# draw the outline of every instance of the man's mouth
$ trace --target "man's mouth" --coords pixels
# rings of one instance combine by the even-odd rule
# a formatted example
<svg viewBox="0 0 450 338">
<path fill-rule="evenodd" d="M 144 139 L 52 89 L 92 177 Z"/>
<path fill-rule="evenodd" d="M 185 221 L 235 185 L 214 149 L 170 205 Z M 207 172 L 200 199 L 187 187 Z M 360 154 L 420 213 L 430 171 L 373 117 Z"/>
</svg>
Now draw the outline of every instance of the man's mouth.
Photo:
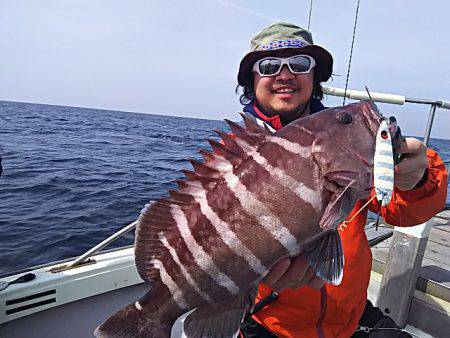
<svg viewBox="0 0 450 338">
<path fill-rule="evenodd" d="M 296 92 L 297 90 L 296 88 L 290 87 L 280 87 L 273 90 L 273 93 L 278 94 L 292 94 Z"/>
</svg>

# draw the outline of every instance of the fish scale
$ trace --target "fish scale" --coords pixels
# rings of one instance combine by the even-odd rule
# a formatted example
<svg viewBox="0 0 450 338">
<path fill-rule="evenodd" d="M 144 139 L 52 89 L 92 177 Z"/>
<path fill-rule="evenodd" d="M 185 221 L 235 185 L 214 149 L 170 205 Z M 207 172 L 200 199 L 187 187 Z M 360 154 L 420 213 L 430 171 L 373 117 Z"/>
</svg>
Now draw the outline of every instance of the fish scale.
<svg viewBox="0 0 450 338">
<path fill-rule="evenodd" d="M 342 279 L 344 260 L 337 227 L 357 199 L 367 197 L 371 183 L 372 171 L 371 163 L 374 152 L 379 115 L 375 106 L 369 102 L 362 102 L 344 107 L 332 108 L 294 122 L 273 134 L 244 116 L 245 128 L 227 120 L 233 135 L 220 132 L 222 143 L 211 140 L 212 152 L 201 151 L 205 161 L 190 160 L 194 171 L 185 171 L 186 180 L 178 180 L 179 189 L 170 192 L 170 196 L 145 207 L 140 215 L 136 232 L 135 252 L 137 269 L 143 279 L 153 283 L 152 289 L 135 304 L 131 304 L 98 327 L 95 334 L 100 337 L 115 337 L 121 334 L 127 337 L 148 336 L 166 338 L 170 336 L 170 327 L 178 316 L 190 309 L 197 309 L 188 315 L 183 325 L 185 337 L 217 337 L 234 337 L 245 314 L 252 306 L 257 286 L 264 275 L 280 260 L 304 252 L 309 263 L 320 277 L 333 284 L 339 284 Z M 117 323 L 122 323 L 119 332 Z"/>
</svg>

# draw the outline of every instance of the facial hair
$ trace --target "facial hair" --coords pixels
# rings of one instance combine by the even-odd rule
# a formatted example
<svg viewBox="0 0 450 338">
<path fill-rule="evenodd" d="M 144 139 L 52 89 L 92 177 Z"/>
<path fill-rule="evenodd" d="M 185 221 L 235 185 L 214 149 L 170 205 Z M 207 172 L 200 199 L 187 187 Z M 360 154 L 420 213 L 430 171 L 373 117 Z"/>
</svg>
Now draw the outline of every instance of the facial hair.
<svg viewBox="0 0 450 338">
<path fill-rule="evenodd" d="M 305 103 L 307 104 L 302 104 L 296 107 L 295 109 L 289 110 L 278 111 L 270 109 L 266 109 L 259 103 L 257 99 L 255 99 L 256 104 L 258 108 L 268 116 L 274 116 L 279 115 L 282 125 L 284 126 L 293 121 L 299 118 L 305 117 L 311 114 L 309 109 L 311 98 Z"/>
</svg>

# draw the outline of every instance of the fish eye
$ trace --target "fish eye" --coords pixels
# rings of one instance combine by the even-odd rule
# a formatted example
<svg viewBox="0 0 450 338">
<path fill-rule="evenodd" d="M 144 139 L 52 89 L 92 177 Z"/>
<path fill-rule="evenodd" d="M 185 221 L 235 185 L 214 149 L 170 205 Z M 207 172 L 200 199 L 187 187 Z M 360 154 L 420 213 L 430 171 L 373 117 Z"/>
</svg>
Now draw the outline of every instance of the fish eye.
<svg viewBox="0 0 450 338">
<path fill-rule="evenodd" d="M 351 115 L 349 114 L 345 114 L 339 117 L 339 123 L 343 125 L 348 125 L 352 123 L 352 119 L 353 120 Z"/>
</svg>

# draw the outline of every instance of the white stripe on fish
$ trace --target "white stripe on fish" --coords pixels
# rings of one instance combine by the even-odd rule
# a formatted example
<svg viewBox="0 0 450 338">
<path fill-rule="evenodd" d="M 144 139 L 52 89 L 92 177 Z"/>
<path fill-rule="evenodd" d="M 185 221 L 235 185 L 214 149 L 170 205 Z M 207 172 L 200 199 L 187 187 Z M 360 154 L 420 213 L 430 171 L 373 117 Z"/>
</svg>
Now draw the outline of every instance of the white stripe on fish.
<svg viewBox="0 0 450 338">
<path fill-rule="evenodd" d="M 228 223 L 222 221 L 209 205 L 207 199 L 205 189 L 197 190 L 191 192 L 191 189 L 186 189 L 185 191 L 193 196 L 196 202 L 200 205 L 200 209 L 202 213 L 208 220 L 216 230 L 224 242 L 236 255 L 240 256 L 246 260 L 252 269 L 254 271 L 261 276 L 267 272 L 268 268 L 262 264 L 262 263 L 253 253 L 250 249 L 245 246 L 236 235 Z"/>
<path fill-rule="evenodd" d="M 309 204 L 319 213 L 322 209 L 322 200 L 320 195 L 315 190 L 311 189 L 305 185 L 289 175 L 283 170 L 277 167 L 272 166 L 265 157 L 260 154 L 257 149 L 241 139 L 236 139 L 237 144 L 265 170 L 282 185 L 296 194 L 300 199 Z"/>
<path fill-rule="evenodd" d="M 232 294 L 235 295 L 239 293 L 239 287 L 224 273 L 216 266 L 211 257 L 203 249 L 201 245 L 199 245 L 193 236 L 187 222 L 186 216 L 180 207 L 175 204 L 171 206 L 171 213 L 176 223 L 176 225 L 189 251 L 192 255 L 194 259 L 204 272 L 208 274 L 215 282 L 224 287 Z"/>
<path fill-rule="evenodd" d="M 180 261 L 176 252 L 176 251 L 170 244 L 167 240 L 162 231 L 159 234 L 159 238 L 163 245 L 168 249 L 173 260 L 178 266 L 181 270 L 182 274 L 187 281 L 196 291 L 202 298 L 208 302 L 212 302 L 212 300 L 210 296 L 202 291 L 201 291 L 199 287 L 195 281 L 185 267 Z"/>
<path fill-rule="evenodd" d="M 300 247 L 296 239 L 284 225 L 278 217 L 277 217 L 262 203 L 250 192 L 246 188 L 240 181 L 238 177 L 231 172 L 224 175 L 225 182 L 226 182 L 229 189 L 233 192 L 243 208 L 245 212 L 254 217 L 258 220 L 259 224 L 272 234 L 275 239 L 280 242 L 283 247 L 293 256 L 299 253 Z"/>
<path fill-rule="evenodd" d="M 299 155 L 304 158 L 308 158 L 311 154 L 310 150 L 306 147 L 304 147 L 297 143 L 295 143 L 283 138 L 275 136 L 267 136 L 267 140 L 276 144 L 284 148 L 285 150 L 295 154 Z"/>
<path fill-rule="evenodd" d="M 142 307 L 138 301 L 136 301 L 135 304 L 136 309 L 140 311 L 142 311 Z"/>
<path fill-rule="evenodd" d="M 166 270 L 163 264 L 159 259 L 153 258 L 151 261 L 154 266 L 159 270 L 160 277 L 162 282 L 166 285 L 172 296 L 172 297 L 179 307 L 183 309 L 187 309 L 188 305 L 183 295 L 182 289 L 177 285 Z"/>
</svg>

